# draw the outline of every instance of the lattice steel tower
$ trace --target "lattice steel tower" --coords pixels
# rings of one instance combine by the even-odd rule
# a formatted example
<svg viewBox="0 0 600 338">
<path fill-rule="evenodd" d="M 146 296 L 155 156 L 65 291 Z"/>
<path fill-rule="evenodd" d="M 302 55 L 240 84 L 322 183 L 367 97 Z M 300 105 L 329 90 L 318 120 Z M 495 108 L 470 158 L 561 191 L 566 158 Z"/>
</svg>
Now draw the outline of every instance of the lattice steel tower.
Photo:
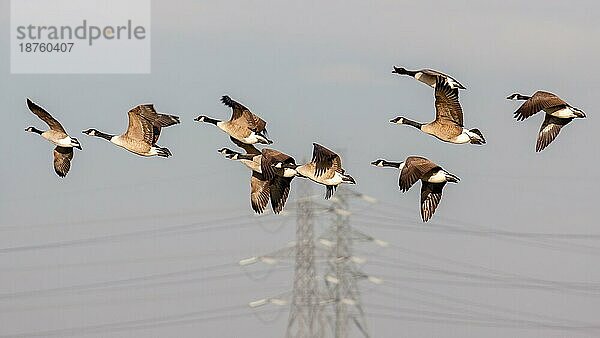
<svg viewBox="0 0 600 338">
<path fill-rule="evenodd" d="M 307 183 L 303 182 L 300 186 L 301 192 L 297 207 L 296 249 L 295 252 L 295 269 L 292 296 L 287 328 L 286 333 L 286 337 L 293 338 L 315 338 L 323 336 L 323 322 L 321 314 L 321 302 L 318 284 L 316 279 L 315 258 L 314 225 L 313 208 L 310 195 L 310 190 Z"/>
</svg>

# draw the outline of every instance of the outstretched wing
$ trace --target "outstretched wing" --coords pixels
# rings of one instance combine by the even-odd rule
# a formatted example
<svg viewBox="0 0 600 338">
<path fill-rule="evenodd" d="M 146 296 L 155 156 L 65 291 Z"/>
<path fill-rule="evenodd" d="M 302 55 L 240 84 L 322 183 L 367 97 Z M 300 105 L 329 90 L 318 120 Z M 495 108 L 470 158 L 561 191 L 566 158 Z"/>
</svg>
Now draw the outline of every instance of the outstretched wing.
<svg viewBox="0 0 600 338">
<path fill-rule="evenodd" d="M 545 118 L 540 128 L 536 144 L 536 152 L 539 152 L 546 148 L 558 135 L 563 126 L 564 126 L 573 120 L 571 119 L 559 118 L 552 116 L 548 114 L 545 114 Z"/>
<path fill-rule="evenodd" d="M 153 127 L 153 139 L 152 144 L 154 145 L 158 141 L 160 134 L 162 128 L 181 123 L 178 116 L 166 114 L 157 113 L 155 109 L 153 104 L 142 104 L 137 106 L 132 109 L 138 115 L 151 122 Z"/>
<path fill-rule="evenodd" d="M 515 111 L 514 116 L 518 121 L 522 121 L 544 109 L 552 108 L 555 107 L 568 106 L 568 104 L 553 93 L 542 91 L 537 91 L 534 95 L 527 100 Z"/>
<path fill-rule="evenodd" d="M 61 177 L 65 177 L 69 171 L 71 165 L 71 161 L 73 157 L 73 147 L 62 147 L 58 146 L 54 148 L 53 155 L 54 159 L 53 161 L 54 169 L 57 175 Z"/>
<path fill-rule="evenodd" d="M 140 108 L 142 106 L 138 106 L 131 109 L 128 113 L 129 122 L 127 130 L 125 133 L 125 136 L 134 140 L 143 141 L 148 144 L 153 144 L 154 140 L 154 127 L 151 120 L 143 116 L 148 114 L 144 109 Z"/>
<path fill-rule="evenodd" d="M 431 171 L 440 168 L 438 165 L 426 158 L 422 157 L 414 156 L 410 156 L 405 160 L 404 165 L 400 173 L 399 180 L 399 185 L 400 189 L 404 192 L 406 191 L 426 174 Z"/>
<path fill-rule="evenodd" d="M 32 101 L 28 97 L 27 101 L 27 105 L 30 111 L 33 113 L 46 123 L 50 128 L 52 130 L 65 133 L 66 135 L 66 132 L 61 124 L 55 119 L 44 109 Z"/>
<path fill-rule="evenodd" d="M 447 182 L 440 183 L 436 183 L 422 182 L 421 195 L 421 214 L 423 222 L 427 222 L 433 215 L 441 200 L 442 196 L 442 191 L 444 186 Z"/>
<path fill-rule="evenodd" d="M 313 143 L 313 153 L 312 162 L 315 163 L 315 176 L 318 177 L 322 175 L 327 172 L 329 177 L 330 175 L 332 178 L 336 171 L 342 173 L 345 171 L 342 168 L 341 159 L 338 154 L 316 143 Z"/>
<path fill-rule="evenodd" d="M 293 178 L 292 177 L 288 178 L 279 176 L 275 176 L 270 182 L 270 195 L 272 208 L 274 213 L 278 214 L 282 211 L 284 207 L 290 191 L 290 185 Z"/>
<path fill-rule="evenodd" d="M 225 95 L 221 99 L 222 103 L 231 108 L 232 108 L 232 115 L 230 121 L 235 121 L 246 126 L 251 130 L 258 133 L 265 131 L 266 127 L 266 122 L 262 119 L 256 115 L 251 112 L 247 107 Z"/>
<path fill-rule="evenodd" d="M 453 89 L 449 86 L 444 78 L 438 76 L 436 80 L 435 93 L 436 120 L 445 120 L 450 121 L 462 127 L 463 125 L 463 113 L 460 105 L 458 93 L 458 89 Z"/>
<path fill-rule="evenodd" d="M 269 181 L 265 179 L 263 175 L 257 172 L 253 171 L 251 179 L 251 204 L 252 208 L 255 212 L 259 214 L 263 213 L 269 201 L 270 189 Z"/>
</svg>

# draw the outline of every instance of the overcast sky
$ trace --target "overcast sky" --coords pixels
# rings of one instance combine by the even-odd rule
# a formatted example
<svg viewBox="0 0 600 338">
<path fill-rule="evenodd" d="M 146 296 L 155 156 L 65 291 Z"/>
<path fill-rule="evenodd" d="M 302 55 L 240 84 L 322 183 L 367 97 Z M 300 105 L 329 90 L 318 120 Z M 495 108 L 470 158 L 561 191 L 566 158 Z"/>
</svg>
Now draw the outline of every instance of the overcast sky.
<svg viewBox="0 0 600 338">
<path fill-rule="evenodd" d="M 376 251 L 373 260 L 393 264 L 403 261 L 455 271 L 490 275 L 492 270 L 529 278 L 580 283 L 597 289 L 600 281 L 598 238 L 566 239 L 562 234 L 600 234 L 597 225 L 599 142 L 595 105 L 600 76 L 597 14 L 600 6 L 596 1 L 370 1 L 310 1 L 291 3 L 280 1 L 152 1 L 152 73 L 148 75 L 11 75 L 9 64 L 9 0 L 0 0 L 0 96 L 4 125 L 0 138 L 2 187 L 0 191 L 0 335 L 37 332 L 117 322 L 173 316 L 195 311 L 223 314 L 220 310 L 292 288 L 293 269 L 278 271 L 257 282 L 243 275 L 229 279 L 170 284 L 162 287 L 137 287 L 109 292 L 32 293 L 16 298 L 17 293 L 204 268 L 202 273 L 171 277 L 170 281 L 240 273 L 237 267 L 210 268 L 262 252 L 275 250 L 294 238 L 294 217 L 254 217 L 249 205 L 249 172 L 238 163 L 226 161 L 215 151 L 224 146 L 233 148 L 225 134 L 214 127 L 192 121 L 199 114 L 228 119 L 230 110 L 218 101 L 226 93 L 265 119 L 274 147 L 301 160 L 309 158 L 315 141 L 343 154 L 343 166 L 358 182 L 356 189 L 381 201 L 354 218 L 357 227 L 396 246 Z M 367 263 L 363 270 L 388 277 L 389 284 L 375 287 L 363 283 L 366 313 L 419 317 L 417 310 L 459 313 L 488 312 L 529 320 L 542 320 L 520 312 L 555 318 L 554 323 L 579 322 L 599 326 L 600 295 L 578 294 L 568 287 L 551 290 L 448 284 L 452 276 L 428 275 Z M 390 125 L 389 119 L 399 115 L 425 122 L 434 118 L 433 90 L 412 79 L 391 74 L 392 65 L 435 68 L 453 75 L 468 88 L 460 94 L 467 128 L 480 128 L 489 142 L 484 146 L 446 144 L 409 127 Z M 369 327 L 374 337 L 591 337 L 600 332 L 458 324 L 369 316 Z M 170 159 L 138 157 L 97 138 L 81 135 L 82 130 L 93 127 L 116 135 L 126 128 L 128 107 L 152 101 L 159 110 L 181 116 L 182 124 L 162 131 L 160 143 L 175 155 Z M 418 185 L 404 195 L 397 190 L 397 172 L 370 167 L 374 159 L 402 160 L 409 155 L 424 155 L 461 178 L 459 185 L 448 185 L 431 224 L 420 224 Z M 84 337 L 282 337 L 287 320 L 287 312 L 268 325 L 253 316 L 209 320 L 132 330 L 72 333 Z M 542 154 L 534 151 L 536 135 L 543 118 L 542 113 L 520 123 L 511 117 L 518 104 L 504 98 L 514 92 L 528 94 L 540 89 L 551 91 L 587 113 L 588 119 L 571 122 Z M 83 151 L 76 151 L 70 174 L 61 180 L 53 173 L 51 145 L 23 128 L 46 126 L 25 108 L 26 96 L 45 106 L 83 146 Z M 472 229 L 554 234 L 560 239 L 468 235 L 440 230 L 440 224 Z M 196 223 L 232 224 L 227 230 L 165 233 L 165 227 Z M 455 310 L 426 306 L 427 295 L 409 291 L 411 287 L 460 299 L 463 303 L 433 297 Z M 398 246 L 481 267 L 473 269 L 402 253 Z M 283 223 L 281 231 L 272 233 L 257 226 L 239 226 L 259 220 L 268 229 Z M 410 282 L 406 277 L 439 279 L 438 283 Z M 144 236 L 109 238 L 113 235 L 148 231 Z M 367 259 L 374 250 L 363 244 L 358 249 Z M 382 306 L 410 309 L 409 314 L 386 309 Z M 98 239 L 73 245 L 67 243 L 86 238 Z M 373 287 L 398 296 L 386 298 Z M 486 312 L 468 302 L 488 305 Z M 313 192 L 324 193 L 322 186 L 313 186 Z M 59 242 L 64 246 L 36 247 Z M 399 296 L 422 300 L 411 303 Z"/>
</svg>

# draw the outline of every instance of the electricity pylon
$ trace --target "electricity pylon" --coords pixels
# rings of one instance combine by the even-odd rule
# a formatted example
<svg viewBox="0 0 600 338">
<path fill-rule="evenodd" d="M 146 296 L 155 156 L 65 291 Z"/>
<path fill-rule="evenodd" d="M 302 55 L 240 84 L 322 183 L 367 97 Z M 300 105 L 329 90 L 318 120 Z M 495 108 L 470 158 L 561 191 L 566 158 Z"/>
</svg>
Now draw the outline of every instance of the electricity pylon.
<svg viewBox="0 0 600 338">
<path fill-rule="evenodd" d="M 386 246 L 385 242 L 373 238 L 354 229 L 350 225 L 350 212 L 348 206 L 348 197 L 359 197 L 369 200 L 366 196 L 341 188 L 332 200 L 333 222 L 328 231 L 321 237 L 320 242 L 329 248 L 328 261 L 328 269 L 324 279 L 333 307 L 333 315 L 332 322 L 333 334 L 334 338 L 344 338 L 348 337 L 350 322 L 357 327 L 364 337 L 370 337 L 367 326 L 366 317 L 361 302 L 361 294 L 357 284 L 359 280 L 366 279 L 375 283 L 381 282 L 378 278 L 367 275 L 359 270 L 358 263 L 365 261 L 353 255 L 353 245 L 355 241 L 372 241 L 379 245 Z"/>
<path fill-rule="evenodd" d="M 297 220 L 296 231 L 296 241 L 287 247 L 261 256 L 256 256 L 241 260 L 239 265 L 247 265 L 259 262 L 274 264 L 282 259 L 294 259 L 295 263 L 293 290 L 276 296 L 257 300 L 248 304 L 253 308 L 269 304 L 282 306 L 289 304 L 290 308 L 285 338 L 315 338 L 330 337 L 326 330 L 329 325 L 333 328 L 331 332 L 335 338 L 346 338 L 348 333 L 348 325 L 351 320 L 365 337 L 369 337 L 365 316 L 361 304 L 361 296 L 357 284 L 359 280 L 365 279 L 378 284 L 380 279 L 362 273 L 357 265 L 365 261 L 352 255 L 352 246 L 354 242 L 373 242 L 378 245 L 385 246 L 385 242 L 366 235 L 352 228 L 349 224 L 348 197 L 359 197 L 371 203 L 375 202 L 373 198 L 342 188 L 332 200 L 332 206 L 313 202 L 307 182 L 301 180 L 299 198 L 296 203 Z M 319 242 L 325 249 L 315 246 L 315 214 L 316 206 L 334 216 L 332 225 L 328 227 L 326 233 L 319 237 Z M 316 262 L 327 260 L 327 266 L 323 280 L 318 276 Z M 329 305 L 333 305 L 333 316 L 327 315 Z M 321 280 L 325 281 L 325 290 L 321 286 Z"/>
<path fill-rule="evenodd" d="M 291 304 L 286 333 L 286 337 L 291 338 L 317 338 L 323 336 L 323 318 L 321 315 L 322 302 L 316 277 L 315 258 L 314 225 L 313 209 L 308 187 L 305 183 L 300 186 L 303 188 L 302 199 L 298 202 L 297 211 L 297 218 L 294 279 Z"/>
</svg>

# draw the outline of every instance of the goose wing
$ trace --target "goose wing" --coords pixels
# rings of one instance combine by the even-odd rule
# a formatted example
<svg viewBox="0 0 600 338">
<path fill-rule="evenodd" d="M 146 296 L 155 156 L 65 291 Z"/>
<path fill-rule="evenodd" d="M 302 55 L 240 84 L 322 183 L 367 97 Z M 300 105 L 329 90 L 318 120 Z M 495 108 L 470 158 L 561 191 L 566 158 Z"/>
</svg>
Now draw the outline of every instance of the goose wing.
<svg viewBox="0 0 600 338">
<path fill-rule="evenodd" d="M 241 124 L 247 127 L 251 130 L 258 133 L 265 131 L 266 127 L 266 122 L 262 119 L 251 112 L 250 110 L 240 103 L 232 99 L 228 96 L 223 96 L 221 99 L 222 103 L 231 108 L 232 108 L 232 116 L 230 121 L 236 121 L 236 123 Z"/>
<path fill-rule="evenodd" d="M 558 135 L 563 126 L 567 124 L 572 121 L 572 119 L 560 118 L 555 117 L 545 113 L 545 118 L 540 128 L 536 144 L 536 152 L 539 152 L 546 148 Z"/>
<path fill-rule="evenodd" d="M 152 123 L 153 129 L 153 146 L 158 141 L 160 134 L 162 128 L 181 123 L 180 122 L 179 116 L 157 113 L 153 104 L 141 104 L 131 109 L 137 112 L 136 113 Z"/>
<path fill-rule="evenodd" d="M 283 209 L 287 200 L 290 190 L 290 185 L 293 177 L 286 178 L 288 177 L 275 176 L 270 182 L 270 194 L 272 209 L 275 214 L 279 214 Z"/>
<path fill-rule="evenodd" d="M 255 212 L 259 214 L 263 213 L 269 201 L 270 192 L 270 188 L 269 181 L 265 179 L 263 175 L 257 172 L 252 171 L 251 180 L 251 204 L 252 208 Z"/>
<path fill-rule="evenodd" d="M 313 143 L 313 153 L 312 162 L 315 163 L 315 176 L 318 177 L 326 173 L 328 178 L 334 177 L 335 172 L 344 173 L 341 162 L 340 156 L 334 152 L 316 143 Z"/>
<path fill-rule="evenodd" d="M 435 96 L 436 120 L 448 121 L 463 127 L 463 113 L 459 102 L 458 89 L 453 89 L 447 85 L 445 80 L 441 77 L 436 78 Z"/>
<path fill-rule="evenodd" d="M 30 111 L 33 113 L 46 123 L 50 128 L 52 130 L 59 132 L 66 133 L 66 132 L 62 125 L 55 119 L 44 109 L 32 101 L 28 97 L 27 101 L 27 105 Z"/>
<path fill-rule="evenodd" d="M 246 144 L 230 136 L 231 141 L 239 147 L 245 150 L 246 154 L 253 155 L 257 155 L 261 153 L 260 150 L 259 150 L 251 144 Z"/>
<path fill-rule="evenodd" d="M 65 177 L 69 171 L 71 165 L 71 161 L 73 157 L 73 147 L 62 147 L 58 146 L 54 148 L 53 155 L 54 159 L 53 161 L 54 169 L 57 175 L 61 177 Z"/>
<path fill-rule="evenodd" d="M 272 179 L 277 176 L 275 168 L 272 165 L 278 162 L 288 163 L 295 164 L 295 160 L 290 156 L 286 154 L 276 150 L 272 149 L 263 149 L 261 153 L 262 154 L 261 161 L 261 170 L 267 179 Z"/>
<path fill-rule="evenodd" d="M 154 126 L 151 120 L 143 116 L 150 116 L 146 109 L 141 106 L 137 106 L 133 108 L 128 112 L 129 123 L 127 130 L 124 135 L 126 137 L 135 140 L 144 142 L 151 146 L 154 142 Z"/>
<path fill-rule="evenodd" d="M 422 182 L 421 195 L 421 214 L 423 222 L 427 222 L 433 215 L 441 200 L 442 196 L 442 191 L 444 186 L 447 182 L 440 183 L 436 183 Z"/>
<path fill-rule="evenodd" d="M 404 192 L 406 191 L 426 174 L 429 172 L 440 168 L 438 165 L 426 158 L 417 156 L 410 156 L 405 160 L 404 165 L 400 173 L 399 180 L 399 185 L 400 189 Z"/>
<path fill-rule="evenodd" d="M 556 95 L 552 93 L 543 91 L 537 91 L 534 95 L 527 100 L 515 111 L 514 116 L 519 122 L 537 113 L 542 110 L 550 108 L 564 106 L 568 106 L 568 104 Z"/>
</svg>

